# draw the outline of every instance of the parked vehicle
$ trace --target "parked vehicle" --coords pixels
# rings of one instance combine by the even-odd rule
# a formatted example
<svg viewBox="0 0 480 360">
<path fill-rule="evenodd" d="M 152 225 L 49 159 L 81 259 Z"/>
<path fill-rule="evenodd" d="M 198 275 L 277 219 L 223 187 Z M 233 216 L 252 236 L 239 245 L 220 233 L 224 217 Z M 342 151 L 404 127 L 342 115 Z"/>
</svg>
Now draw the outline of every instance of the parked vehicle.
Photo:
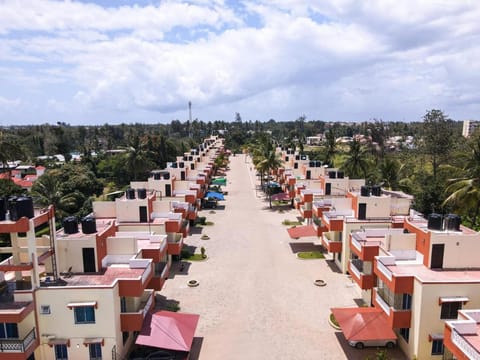
<svg viewBox="0 0 480 360">
<path fill-rule="evenodd" d="M 365 347 L 386 347 L 387 349 L 391 349 L 395 347 L 396 345 L 396 339 L 379 339 L 377 340 L 352 340 L 348 341 L 349 345 L 358 349 L 362 349 Z"/>
</svg>

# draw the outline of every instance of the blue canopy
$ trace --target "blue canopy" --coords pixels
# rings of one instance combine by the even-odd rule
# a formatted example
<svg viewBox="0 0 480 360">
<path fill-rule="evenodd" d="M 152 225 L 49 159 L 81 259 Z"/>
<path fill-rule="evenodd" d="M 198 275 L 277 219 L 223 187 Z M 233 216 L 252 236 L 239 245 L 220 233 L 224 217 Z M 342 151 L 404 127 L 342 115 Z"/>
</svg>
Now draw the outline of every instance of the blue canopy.
<svg viewBox="0 0 480 360">
<path fill-rule="evenodd" d="M 209 191 L 205 194 L 204 198 L 214 198 L 218 200 L 224 200 L 224 195 L 216 192 Z"/>
</svg>

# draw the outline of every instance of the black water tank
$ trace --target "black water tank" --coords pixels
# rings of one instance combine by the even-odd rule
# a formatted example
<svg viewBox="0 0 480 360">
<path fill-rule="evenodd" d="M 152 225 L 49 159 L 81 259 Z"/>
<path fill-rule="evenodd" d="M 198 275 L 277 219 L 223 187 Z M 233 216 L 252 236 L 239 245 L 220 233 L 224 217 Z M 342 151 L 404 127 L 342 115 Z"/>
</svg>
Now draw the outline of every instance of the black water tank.
<svg viewBox="0 0 480 360">
<path fill-rule="evenodd" d="M 147 192 L 145 188 L 141 188 L 137 189 L 138 198 L 141 199 L 145 199 L 147 195 Z"/>
<path fill-rule="evenodd" d="M 178 166 L 176 162 L 175 162 L 173 163 L 172 163 L 171 167 L 173 168 L 177 168 Z"/>
<path fill-rule="evenodd" d="M 309 167 L 311 168 L 315 167 L 315 162 L 314 161 L 310 161 L 309 163 Z"/>
<path fill-rule="evenodd" d="M 152 174 L 154 175 L 153 176 L 154 180 L 160 180 L 161 178 L 161 174 L 157 172 Z"/>
<path fill-rule="evenodd" d="M 460 231 L 461 220 L 461 216 L 454 214 L 449 214 L 447 215 L 446 215 L 444 220 L 445 226 L 444 226 L 446 230 L 455 231 Z"/>
<path fill-rule="evenodd" d="M 76 217 L 74 216 L 70 216 L 63 219 L 64 234 L 73 234 L 78 233 L 78 222 Z"/>
<path fill-rule="evenodd" d="M 342 179 L 344 178 L 344 172 L 342 171 L 338 171 L 337 174 L 337 178 Z"/>
<path fill-rule="evenodd" d="M 135 199 L 135 189 L 131 188 L 128 188 L 126 191 L 126 198 L 129 199 Z"/>
<path fill-rule="evenodd" d="M 336 178 L 336 172 L 334 171 L 329 171 L 328 174 L 329 178 L 333 179 Z"/>
<path fill-rule="evenodd" d="M 373 185 L 371 189 L 371 192 L 373 196 L 381 196 L 381 186 L 379 185 Z"/>
<path fill-rule="evenodd" d="M 367 186 L 361 186 L 360 190 L 361 196 L 365 196 L 364 197 L 370 196 L 370 188 Z"/>
<path fill-rule="evenodd" d="M 170 179 L 170 173 L 164 173 L 163 175 L 163 179 L 167 180 Z"/>
<path fill-rule="evenodd" d="M 26 217 L 30 219 L 34 217 L 34 209 L 32 197 L 28 196 L 25 196 L 17 198 L 17 214 L 19 218 L 24 217 Z"/>
<path fill-rule="evenodd" d="M 6 198 L 4 197 L 0 197 L 0 221 L 4 221 L 6 218 L 7 203 L 8 203 Z"/>
<path fill-rule="evenodd" d="M 321 161 L 315 161 L 315 167 L 321 167 L 322 165 Z"/>
<path fill-rule="evenodd" d="M 90 234 L 95 233 L 97 232 L 96 227 L 96 223 L 95 218 L 91 217 L 85 217 L 81 220 L 82 232 L 85 234 Z"/>
<path fill-rule="evenodd" d="M 442 230 L 443 228 L 443 218 L 441 214 L 433 213 L 431 214 L 429 214 L 428 219 L 428 226 L 427 224 L 428 229 L 433 230 Z"/>
<path fill-rule="evenodd" d="M 298 155 L 296 155 L 295 158 L 295 160 L 300 160 L 300 156 Z"/>
</svg>

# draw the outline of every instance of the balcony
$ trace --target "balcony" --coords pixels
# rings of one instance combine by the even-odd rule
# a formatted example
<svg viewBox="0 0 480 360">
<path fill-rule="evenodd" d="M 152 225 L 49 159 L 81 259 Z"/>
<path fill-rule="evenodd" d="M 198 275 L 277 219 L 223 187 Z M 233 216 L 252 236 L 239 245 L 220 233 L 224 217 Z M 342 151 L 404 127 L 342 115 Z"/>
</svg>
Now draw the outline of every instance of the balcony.
<svg viewBox="0 0 480 360">
<path fill-rule="evenodd" d="M 357 283 L 360 288 L 366 290 L 374 288 L 374 281 L 375 277 L 372 273 L 372 264 L 368 262 L 365 265 L 365 262 L 359 259 L 351 259 L 348 265 L 348 270 L 353 279 Z M 370 271 L 366 271 L 364 270 L 370 268 Z"/>
<path fill-rule="evenodd" d="M 378 240 L 374 241 L 370 240 L 362 239 L 358 233 L 353 233 L 350 237 L 350 248 L 354 254 L 356 254 L 361 260 L 368 261 L 373 261 L 375 256 L 377 256 L 379 251 L 379 247 L 382 242 Z"/>
<path fill-rule="evenodd" d="M 334 212 L 324 212 L 322 218 L 323 223 L 325 224 L 329 232 L 330 231 L 342 231 L 343 229 L 344 215 L 341 215 Z"/>
<path fill-rule="evenodd" d="M 396 265 L 394 256 L 376 256 L 374 263 L 374 272 L 377 277 L 387 286 L 391 292 L 398 294 L 403 293 L 407 293 L 411 294 L 413 291 L 413 275 L 403 274 L 396 274 L 388 267 Z"/>
<path fill-rule="evenodd" d="M 312 213 L 311 207 L 309 210 L 309 206 L 306 204 L 302 205 L 300 205 L 299 208 L 301 214 L 304 219 L 312 218 L 313 211 Z"/>
<path fill-rule="evenodd" d="M 168 254 L 173 255 L 180 255 L 181 250 L 183 245 L 183 234 L 179 233 L 176 233 L 172 234 L 168 234 L 168 238 L 167 236 L 168 242 Z"/>
<path fill-rule="evenodd" d="M 0 339 L 0 359 L 12 359 L 14 355 L 9 355 L 5 356 L 1 353 L 27 353 L 28 355 L 32 353 L 34 349 L 38 344 L 36 340 L 35 327 L 22 339 L 11 339 L 7 338 L 5 339 Z M 24 358 L 15 356 L 15 359 L 20 358 Z M 25 359 L 28 357 L 25 355 Z"/>
<path fill-rule="evenodd" d="M 328 252 L 334 253 L 338 253 L 342 251 L 342 241 L 336 241 L 332 240 L 334 234 L 327 232 L 322 234 L 322 245 L 326 248 Z"/>
<path fill-rule="evenodd" d="M 155 292 L 154 290 L 146 290 L 142 296 L 139 304 L 135 306 L 128 307 L 120 314 L 121 326 L 121 331 L 141 331 L 144 319 L 146 315 L 154 306 Z"/>
<path fill-rule="evenodd" d="M 411 309 L 402 309 L 402 307 L 406 307 L 407 303 L 404 302 L 403 295 L 405 294 L 394 294 L 390 292 L 387 288 L 374 288 L 374 294 L 373 301 L 376 306 L 381 308 L 386 314 L 388 318 L 389 325 L 393 328 L 411 328 Z"/>
</svg>

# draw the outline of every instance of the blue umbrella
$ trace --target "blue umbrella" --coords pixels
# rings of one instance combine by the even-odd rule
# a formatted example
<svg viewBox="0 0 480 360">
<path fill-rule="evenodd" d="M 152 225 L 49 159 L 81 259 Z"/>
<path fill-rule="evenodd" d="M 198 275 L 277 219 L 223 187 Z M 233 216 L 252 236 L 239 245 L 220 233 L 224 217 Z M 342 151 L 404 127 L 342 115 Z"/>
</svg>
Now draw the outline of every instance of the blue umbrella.
<svg viewBox="0 0 480 360">
<path fill-rule="evenodd" d="M 204 198 L 214 198 L 218 200 L 224 200 L 224 195 L 216 192 L 212 192 L 210 191 L 205 194 Z"/>
</svg>

